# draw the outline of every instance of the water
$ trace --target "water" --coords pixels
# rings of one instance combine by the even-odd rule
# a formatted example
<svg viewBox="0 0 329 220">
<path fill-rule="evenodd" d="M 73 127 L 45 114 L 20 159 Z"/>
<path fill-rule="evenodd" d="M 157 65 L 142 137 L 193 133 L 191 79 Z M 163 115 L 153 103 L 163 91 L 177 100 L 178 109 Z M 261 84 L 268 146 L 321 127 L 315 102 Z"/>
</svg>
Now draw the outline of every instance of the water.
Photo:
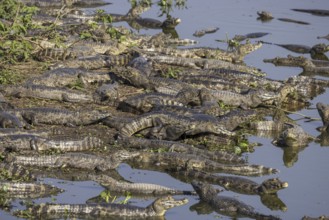
<svg viewBox="0 0 329 220">
<path fill-rule="evenodd" d="M 224 39 L 228 36 L 232 37 L 236 34 L 245 34 L 255 32 L 269 32 L 270 34 L 260 39 L 265 41 L 284 44 L 302 44 L 310 46 L 319 43 L 329 43 L 324 39 L 317 39 L 317 36 L 323 36 L 329 33 L 328 25 L 329 17 L 322 17 L 290 10 L 292 8 L 321 9 L 329 9 L 329 0 L 282 0 L 270 1 L 248 0 L 187 0 L 185 9 L 174 8 L 170 13 L 173 17 L 179 17 L 183 21 L 176 28 L 180 38 L 187 38 L 199 40 L 198 46 L 204 46 L 226 48 L 226 44 L 215 41 L 215 39 Z M 251 136 L 248 139 L 252 142 L 258 142 L 263 145 L 254 149 L 256 151 L 247 155 L 250 163 L 261 164 L 279 169 L 280 173 L 275 175 L 251 178 L 257 182 L 261 182 L 268 178 L 277 177 L 289 183 L 289 187 L 278 192 L 278 196 L 287 206 L 287 211 L 270 210 L 261 203 L 259 196 L 248 196 L 225 191 L 223 195 L 233 196 L 256 208 L 260 213 L 276 215 L 284 219 L 300 219 L 305 215 L 314 216 L 329 215 L 329 176 L 328 172 L 329 164 L 328 160 L 329 148 L 313 142 L 297 154 L 297 161 L 283 161 L 284 154 L 289 153 L 272 144 L 270 139 Z M 298 55 L 283 48 L 270 45 L 263 45 L 263 47 L 247 56 L 244 61 L 249 65 L 255 66 L 266 72 L 268 77 L 281 80 L 301 73 L 301 68 L 276 67 L 271 64 L 265 64 L 262 60 L 266 58 L 273 58 L 277 56 Z M 98 195 L 104 189 L 94 182 L 73 182 L 50 179 L 46 180 L 68 191 L 53 198 L 38 200 L 37 202 L 49 202 L 82 203 L 91 197 Z M 191 186 L 163 173 L 151 171 L 132 169 L 128 164 L 122 164 L 117 171 L 126 179 L 134 182 L 141 182 L 156 183 L 181 189 L 192 190 Z M 205 214 L 199 214 L 195 211 L 191 210 L 191 206 L 199 202 L 198 198 L 190 196 L 188 204 L 169 210 L 166 215 L 165 219 L 191 219 L 195 220 L 216 219 L 231 219 L 213 212 Z M 125 14 L 130 9 L 130 2 L 121 0 L 112 0 L 112 4 L 102 8 L 108 12 Z M 317 102 L 328 103 L 328 91 L 312 100 L 310 109 L 305 109 L 299 112 L 312 117 L 319 117 L 317 112 L 314 108 Z M 297 122 L 311 135 L 318 136 L 319 132 L 315 129 L 322 125 L 321 121 L 306 122 L 304 119 Z M 206 35 L 200 38 L 192 37 L 195 31 L 207 27 L 220 27 L 219 31 L 213 34 Z M 275 18 L 265 24 L 257 19 L 257 11 L 266 10 L 271 12 Z M 157 18 L 164 21 L 164 17 L 158 17 L 160 13 L 158 6 L 154 5 L 150 10 L 144 13 L 142 17 Z M 279 21 L 276 18 L 289 18 L 308 22 L 312 25 L 303 25 Z M 145 206 L 152 202 L 153 198 L 141 199 L 131 199 L 134 205 Z M 140 34 L 155 34 L 162 30 L 139 30 Z M 5 213 L 0 212 L 0 219 L 16 219 Z M 297 119 L 302 117 L 291 113 L 290 118 Z M 126 23 L 118 23 L 114 25 L 121 25 L 129 27 Z M 22 207 L 17 203 L 15 208 Z"/>
</svg>

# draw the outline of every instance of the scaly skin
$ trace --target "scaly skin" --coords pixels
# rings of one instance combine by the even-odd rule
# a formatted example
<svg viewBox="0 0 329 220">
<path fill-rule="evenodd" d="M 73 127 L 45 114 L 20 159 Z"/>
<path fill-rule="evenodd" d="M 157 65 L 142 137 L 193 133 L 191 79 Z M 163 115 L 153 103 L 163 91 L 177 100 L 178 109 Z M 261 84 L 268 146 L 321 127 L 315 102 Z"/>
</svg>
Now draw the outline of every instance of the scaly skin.
<svg viewBox="0 0 329 220">
<path fill-rule="evenodd" d="M 122 204 L 42 204 L 31 207 L 27 211 L 31 213 L 32 216 L 39 218 L 52 216 L 62 217 L 66 216 L 75 217 L 89 217 L 93 218 L 117 216 L 136 217 L 134 218 L 143 217 L 162 216 L 171 208 L 183 205 L 189 201 L 186 198 L 178 200 L 176 200 L 171 196 L 166 196 L 157 199 L 151 204 L 145 208 L 130 205 Z"/>
<path fill-rule="evenodd" d="M 293 126 L 289 128 L 288 128 L 282 132 L 278 139 L 273 142 L 277 143 L 279 146 L 286 147 L 298 147 L 307 146 L 309 142 L 310 142 L 316 139 L 315 138 L 305 132 L 300 126 L 296 125 Z"/>
<path fill-rule="evenodd" d="M 244 72 L 222 68 L 218 68 L 216 69 L 196 70 L 190 71 L 192 70 L 181 71 L 177 74 L 179 79 L 181 80 L 193 78 L 197 80 L 198 79 L 203 81 L 218 82 L 224 82 L 227 84 L 232 85 L 232 87 L 228 89 L 219 89 L 222 90 L 226 90 L 238 92 L 241 92 L 243 89 L 246 90 L 250 89 L 250 87 L 255 88 L 260 88 L 272 91 L 276 91 L 283 86 L 283 82 L 263 77 L 257 76 Z M 206 87 L 209 88 L 211 87 Z"/>
<path fill-rule="evenodd" d="M 222 164 L 206 158 L 199 156 L 189 154 L 185 154 L 173 152 L 163 153 L 155 153 L 143 152 L 133 159 L 133 160 L 141 163 L 156 164 L 161 165 L 170 169 L 175 169 L 179 168 L 188 169 L 204 170 L 213 171 L 218 171 L 227 173 L 231 173 L 239 175 L 252 176 L 256 176 L 269 174 L 278 172 L 278 170 L 276 169 L 265 167 L 261 165 L 236 164 Z"/>
<path fill-rule="evenodd" d="M 175 152 L 196 155 L 208 159 L 220 162 L 227 163 L 242 164 L 247 162 L 244 159 L 234 154 L 222 151 L 210 151 L 198 148 L 191 145 L 186 144 L 175 141 L 171 141 L 151 139 L 131 137 L 121 137 L 116 141 L 120 144 L 124 146 L 129 147 L 141 149 L 163 149 L 171 152 Z"/>
<path fill-rule="evenodd" d="M 107 188 L 112 191 L 119 192 L 128 192 L 133 194 L 144 195 L 184 195 L 182 194 L 190 195 L 195 193 L 191 191 L 176 190 L 178 189 L 176 189 L 167 187 L 155 184 L 141 183 L 134 183 L 123 181 L 118 181 L 109 176 L 105 175 L 91 175 L 87 176 L 92 180 L 97 182 L 101 185 Z"/>
<path fill-rule="evenodd" d="M 91 103 L 95 102 L 94 96 L 93 95 L 88 93 L 75 90 L 71 90 L 66 88 L 51 87 L 39 85 L 31 85 L 27 84 L 29 85 L 25 85 L 6 86 L 0 88 L 0 89 L 4 94 L 8 96 L 12 96 L 21 98 L 26 97 L 31 98 L 48 99 L 62 101 L 72 102 L 87 103 Z"/>
<path fill-rule="evenodd" d="M 204 88 L 200 90 L 200 98 L 203 104 L 203 105 L 207 103 L 218 103 L 218 101 L 222 101 L 225 105 L 245 108 L 252 107 L 256 107 L 260 105 L 265 105 L 274 103 L 280 99 L 280 94 L 275 92 L 260 90 L 248 92 L 247 94 L 243 94 L 227 91 L 217 90 L 213 90 L 205 88 Z"/>
<path fill-rule="evenodd" d="M 242 177 L 234 176 L 222 176 L 210 173 L 204 171 L 190 170 L 181 170 L 183 171 L 178 171 L 178 175 L 181 175 L 193 178 L 194 179 L 204 180 L 211 184 L 217 184 L 225 188 L 225 189 L 244 194 L 252 195 L 259 194 L 257 195 L 267 194 L 271 194 L 275 193 L 280 190 L 288 187 L 288 183 L 280 181 L 278 178 L 274 178 L 268 179 L 259 184 L 251 180 Z"/>
<path fill-rule="evenodd" d="M 216 211 L 224 214 L 230 216 L 235 217 L 240 215 L 256 219 L 271 220 L 276 220 L 280 218 L 274 216 L 261 214 L 255 211 L 253 207 L 246 204 L 234 198 L 218 195 L 218 191 L 209 184 L 195 181 L 192 181 L 192 185 L 195 190 L 198 194 L 201 200 L 207 203 Z"/>
<path fill-rule="evenodd" d="M 36 53 L 34 55 L 35 59 L 36 59 L 43 62 L 48 61 L 56 61 L 60 60 L 64 61 L 65 60 L 74 59 L 78 57 L 88 56 L 92 56 L 97 54 L 96 53 L 92 48 L 83 48 L 81 47 L 79 48 L 66 49 L 62 48 L 47 48 L 40 50 Z"/>
<path fill-rule="evenodd" d="M 87 150 L 99 148 L 104 146 L 104 142 L 99 138 L 94 136 L 88 136 L 79 138 L 55 139 L 36 139 L 32 146 L 32 150 L 42 151 L 46 150 L 55 149 L 65 152 L 72 151 L 85 151 Z"/>
<path fill-rule="evenodd" d="M 89 154 L 77 153 L 68 153 L 60 155 L 34 156 L 9 156 L 6 160 L 15 164 L 22 165 L 55 168 L 69 166 L 71 167 L 85 169 L 92 169 L 99 170 L 103 171 L 111 169 L 115 169 L 123 160 L 127 158 L 137 156 L 130 153 L 128 155 L 127 151 L 121 150 L 123 151 L 118 151 L 107 157 L 103 157 Z"/>
<path fill-rule="evenodd" d="M 22 166 L 11 163 L 0 162 L 0 171 L 3 177 L 4 176 L 9 176 L 10 178 L 17 179 L 25 179 L 27 180 L 36 179 L 36 178 L 30 171 L 26 169 Z"/>
<path fill-rule="evenodd" d="M 28 85 L 40 85 L 52 87 L 64 87 L 70 85 L 72 85 L 78 82 L 83 84 L 84 86 L 88 84 L 101 82 L 110 80 L 109 74 L 105 73 L 99 73 L 77 68 L 56 68 L 58 69 L 50 70 L 45 72 L 40 76 L 31 78 L 25 83 Z"/>
<path fill-rule="evenodd" d="M 113 72 L 120 77 L 126 80 L 132 85 L 139 88 L 142 88 L 163 93 L 170 95 L 175 95 L 181 90 L 185 88 L 191 88 L 192 86 L 187 83 L 182 82 L 178 80 L 166 78 L 148 76 L 141 71 L 135 68 L 128 67 L 124 68 L 120 67 L 115 67 L 114 69 L 113 67 Z"/>
<path fill-rule="evenodd" d="M 240 47 L 241 53 L 232 52 L 228 52 L 224 50 L 218 49 L 201 47 L 201 48 L 178 49 L 174 48 L 151 47 L 147 47 L 140 50 L 140 52 L 145 53 L 149 56 L 156 56 L 160 54 L 177 57 L 188 58 L 199 58 L 216 59 L 224 61 L 236 63 L 238 62 L 242 62 L 243 59 L 245 55 L 259 48 L 260 47 L 258 42 L 257 46 L 242 46 Z"/>
<path fill-rule="evenodd" d="M 41 141 L 46 141 L 46 138 L 41 137 L 36 135 L 30 134 L 15 134 L 11 135 L 5 135 L 1 137 L 0 138 L 0 144 L 1 146 L 0 151 L 3 150 L 7 150 L 11 151 L 20 152 L 26 150 L 32 150 L 34 145 L 36 141 L 43 142 Z"/>
<path fill-rule="evenodd" d="M 259 70 L 252 67 L 235 64 L 233 64 L 229 62 L 224 61 L 215 59 L 197 58 L 191 58 L 175 57 L 160 55 L 156 56 L 152 56 L 148 57 L 150 59 L 155 62 L 163 63 L 164 64 L 174 65 L 192 68 L 195 69 L 204 69 L 221 68 L 225 68 L 233 70 L 241 71 L 246 72 L 257 75 L 263 76 L 265 74 L 259 71 Z"/>
<path fill-rule="evenodd" d="M 150 112 L 152 113 L 147 113 L 133 120 L 129 123 L 125 124 L 120 130 L 120 134 L 124 136 L 131 136 L 136 133 L 146 128 L 154 127 L 157 128 L 157 127 L 164 128 L 164 126 L 170 126 L 169 129 L 167 127 L 163 134 L 165 139 L 172 140 L 178 139 L 183 134 L 189 135 L 193 135 L 206 132 L 210 133 L 219 134 L 223 134 L 231 136 L 235 134 L 229 131 L 228 131 L 223 127 L 213 122 L 196 118 L 181 117 L 177 115 L 169 113 L 155 112 Z M 171 131 L 171 129 L 175 129 L 177 131 Z M 177 125 L 180 129 L 176 129 Z"/>
<path fill-rule="evenodd" d="M 2 111 L 1 113 L 0 111 L 0 127 L 3 128 L 23 128 L 24 126 L 23 124 L 16 116 L 6 112 Z"/>
<path fill-rule="evenodd" d="M 252 121 L 254 122 L 250 122 L 250 128 L 254 130 L 257 136 L 269 137 L 278 138 L 280 133 L 284 130 L 292 126 L 289 124 L 287 124 L 281 121 Z"/>
<path fill-rule="evenodd" d="M 121 103 L 120 103 L 119 107 L 121 110 L 128 111 L 137 111 L 142 113 L 149 112 L 149 111 L 157 106 L 167 106 L 165 105 L 174 106 L 182 106 L 184 105 L 178 101 L 180 100 L 176 100 L 174 96 L 164 94 L 160 93 L 143 93 L 145 94 L 137 95 L 128 98 Z"/>
<path fill-rule="evenodd" d="M 65 109 L 45 108 L 39 107 L 41 108 L 15 109 L 7 112 L 11 113 L 15 115 L 22 120 L 26 120 L 31 124 L 44 124 L 65 125 L 69 125 L 74 126 L 91 124 L 99 121 L 111 115 L 105 112 L 103 113 L 95 110 L 89 111 L 70 111 Z"/>
<path fill-rule="evenodd" d="M 10 181 L 0 181 L 0 192 L 5 193 L 5 195 L 9 197 L 20 198 L 36 198 L 45 197 L 49 196 L 53 194 L 57 194 L 64 191 L 56 187 L 47 184 L 39 183 L 27 183 L 21 182 L 17 183 Z"/>
</svg>

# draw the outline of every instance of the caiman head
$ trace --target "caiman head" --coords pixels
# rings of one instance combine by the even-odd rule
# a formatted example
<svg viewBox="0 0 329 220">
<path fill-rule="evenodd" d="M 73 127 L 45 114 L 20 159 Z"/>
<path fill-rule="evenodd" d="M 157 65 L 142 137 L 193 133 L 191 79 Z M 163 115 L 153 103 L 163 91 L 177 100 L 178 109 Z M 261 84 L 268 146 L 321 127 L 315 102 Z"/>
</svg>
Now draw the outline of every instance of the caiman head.
<svg viewBox="0 0 329 220">
<path fill-rule="evenodd" d="M 199 196 L 201 200 L 206 201 L 207 201 L 213 197 L 214 196 L 218 194 L 221 190 L 216 189 L 210 185 L 210 184 L 197 181 L 195 181 L 195 180 L 191 182 L 191 184 L 194 189 Z"/>
<path fill-rule="evenodd" d="M 266 179 L 258 188 L 258 191 L 263 194 L 266 194 L 275 193 L 280 190 L 288 187 L 288 182 L 283 182 L 281 181 L 277 178 Z"/>
<path fill-rule="evenodd" d="M 175 207 L 183 205 L 189 202 L 187 198 L 179 199 L 181 200 L 176 200 L 171 196 L 166 196 L 157 199 L 148 207 L 152 208 L 154 210 L 157 216 L 163 216 L 167 210 L 168 210 Z"/>
<path fill-rule="evenodd" d="M 243 44 L 239 45 L 238 50 L 239 54 L 244 56 L 245 55 L 246 55 L 258 49 L 263 45 L 261 41 L 256 42 L 258 43 L 252 44 L 249 42 L 248 42 L 245 44 Z"/>
<path fill-rule="evenodd" d="M 294 127 L 288 128 L 282 132 L 280 136 L 276 142 L 279 146 L 292 147 L 300 147 L 307 146 L 310 141 L 315 140 L 315 138 L 308 134 L 299 126 L 295 125 Z"/>
<path fill-rule="evenodd" d="M 174 18 L 170 16 L 168 16 L 168 18 L 163 22 L 162 27 L 163 28 L 167 28 L 167 29 L 171 28 L 175 28 L 181 21 L 182 20 L 178 18 Z"/>
</svg>

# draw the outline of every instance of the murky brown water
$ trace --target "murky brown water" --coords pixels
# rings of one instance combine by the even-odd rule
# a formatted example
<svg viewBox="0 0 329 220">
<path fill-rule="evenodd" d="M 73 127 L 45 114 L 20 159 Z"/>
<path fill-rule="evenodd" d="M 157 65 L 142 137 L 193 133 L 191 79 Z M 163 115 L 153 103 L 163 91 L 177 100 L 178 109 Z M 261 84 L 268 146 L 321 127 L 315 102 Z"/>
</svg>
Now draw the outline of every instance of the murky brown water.
<svg viewBox="0 0 329 220">
<path fill-rule="evenodd" d="M 170 15 L 181 18 L 182 22 L 176 28 L 180 38 L 187 38 L 196 39 L 200 42 L 197 46 L 219 47 L 224 49 L 227 45 L 215 41 L 215 39 L 225 39 L 227 34 L 230 38 L 237 34 L 245 34 L 253 32 L 269 32 L 270 34 L 260 39 L 265 41 L 284 44 L 302 44 L 310 46 L 319 43 L 329 43 L 326 39 L 317 39 L 317 36 L 323 36 L 329 34 L 329 17 L 322 17 L 290 10 L 292 8 L 321 9 L 329 9 L 329 0 L 283 0 L 269 1 L 247 0 L 187 0 L 185 9 L 173 8 Z M 261 202 L 259 196 L 248 196 L 225 191 L 223 195 L 233 196 L 255 207 L 257 211 L 267 214 L 277 215 L 283 219 L 300 219 L 305 215 L 314 216 L 329 215 L 329 159 L 329 147 L 310 142 L 309 146 L 297 153 L 294 159 L 287 157 L 288 153 L 273 145 L 270 139 L 252 136 L 248 139 L 252 142 L 260 142 L 262 146 L 255 148 L 255 152 L 247 155 L 250 163 L 261 164 L 279 169 L 280 173 L 276 175 L 252 178 L 255 182 L 260 182 L 270 177 L 277 177 L 289 183 L 289 188 L 279 191 L 278 196 L 288 208 L 285 212 L 267 209 Z M 271 64 L 266 64 L 261 61 L 265 58 L 273 58 L 277 56 L 298 55 L 283 48 L 271 45 L 263 45 L 263 47 L 247 56 L 245 62 L 249 65 L 255 66 L 266 72 L 271 79 L 284 79 L 301 73 L 301 68 L 275 67 Z M 104 189 L 94 182 L 71 182 L 52 179 L 45 180 L 67 190 L 66 192 L 56 197 L 56 202 L 71 203 L 81 203 L 94 196 L 98 195 Z M 179 181 L 163 173 L 134 169 L 123 163 L 118 169 L 119 173 L 128 180 L 139 182 L 157 183 L 181 189 L 193 189 L 190 185 Z M 190 197 L 187 205 L 169 210 L 166 215 L 166 219 L 230 219 L 214 212 L 199 214 L 190 207 L 199 202 L 198 197 Z M 125 14 L 129 9 L 130 2 L 122 0 L 112 0 L 112 4 L 103 8 L 108 12 Z M 299 112 L 312 117 L 319 117 L 315 109 L 315 104 L 320 101 L 329 104 L 329 95 L 328 91 L 311 101 L 310 109 L 305 109 Z M 318 121 L 307 122 L 303 119 L 297 122 L 311 135 L 318 136 L 317 127 L 321 126 L 322 122 Z M 206 27 L 220 27 L 218 33 L 206 35 L 200 38 L 193 37 L 193 32 Z M 272 12 L 274 19 L 265 23 L 258 21 L 256 11 L 265 10 Z M 158 18 L 160 11 L 156 4 L 152 9 L 144 13 L 142 17 Z M 303 25 L 279 21 L 275 18 L 288 18 L 309 22 L 311 25 Z M 145 206 L 154 199 L 130 199 L 133 204 Z M 140 33 L 154 34 L 161 30 L 139 30 Z M 55 198 L 38 199 L 36 202 L 50 202 Z M 1 219 L 13 218 L 0 211 Z M 301 119 L 298 115 L 293 114 L 289 116 L 294 119 Z M 116 24 L 127 26 L 124 22 Z M 164 20 L 164 17 L 159 17 L 158 20 Z M 17 203 L 17 209 L 21 206 Z M 329 79 L 324 76 L 320 78 Z"/>
</svg>

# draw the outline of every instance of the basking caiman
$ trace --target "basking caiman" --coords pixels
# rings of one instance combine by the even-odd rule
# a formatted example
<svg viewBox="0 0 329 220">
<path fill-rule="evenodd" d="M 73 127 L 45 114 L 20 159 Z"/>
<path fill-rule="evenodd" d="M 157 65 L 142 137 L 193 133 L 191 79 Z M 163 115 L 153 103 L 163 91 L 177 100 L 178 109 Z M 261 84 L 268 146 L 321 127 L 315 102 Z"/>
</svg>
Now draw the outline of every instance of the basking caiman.
<svg viewBox="0 0 329 220">
<path fill-rule="evenodd" d="M 272 220 L 276 220 L 281 219 L 274 216 L 261 214 L 255 211 L 253 207 L 246 204 L 232 197 L 229 197 L 218 195 L 218 191 L 209 184 L 195 181 L 192 181 L 192 185 L 195 190 L 198 194 L 201 200 L 207 203 L 216 211 L 222 214 L 234 217 L 240 217 L 240 216 L 253 218 L 255 219 Z"/>
<path fill-rule="evenodd" d="M 53 194 L 57 194 L 64 191 L 56 187 L 47 184 L 39 183 L 27 183 L 21 182 L 17 183 L 10 181 L 0 181 L 0 193 L 5 193 L 4 195 L 9 197 L 20 198 L 36 198 L 45 197 L 49 196 Z"/>
<path fill-rule="evenodd" d="M 186 198 L 178 200 L 175 199 L 171 196 L 166 196 L 157 199 L 152 203 L 148 206 L 144 208 L 130 205 L 120 204 L 42 204 L 33 206 L 27 210 L 33 217 L 38 219 L 42 219 L 46 217 L 53 217 L 55 216 L 61 218 L 67 216 L 71 217 L 84 218 L 88 217 L 93 218 L 108 218 L 114 216 L 119 216 L 139 218 L 143 218 L 160 216 L 164 216 L 167 210 L 179 206 L 186 204 L 189 201 Z M 20 214 L 19 210 L 16 214 Z"/>
</svg>

